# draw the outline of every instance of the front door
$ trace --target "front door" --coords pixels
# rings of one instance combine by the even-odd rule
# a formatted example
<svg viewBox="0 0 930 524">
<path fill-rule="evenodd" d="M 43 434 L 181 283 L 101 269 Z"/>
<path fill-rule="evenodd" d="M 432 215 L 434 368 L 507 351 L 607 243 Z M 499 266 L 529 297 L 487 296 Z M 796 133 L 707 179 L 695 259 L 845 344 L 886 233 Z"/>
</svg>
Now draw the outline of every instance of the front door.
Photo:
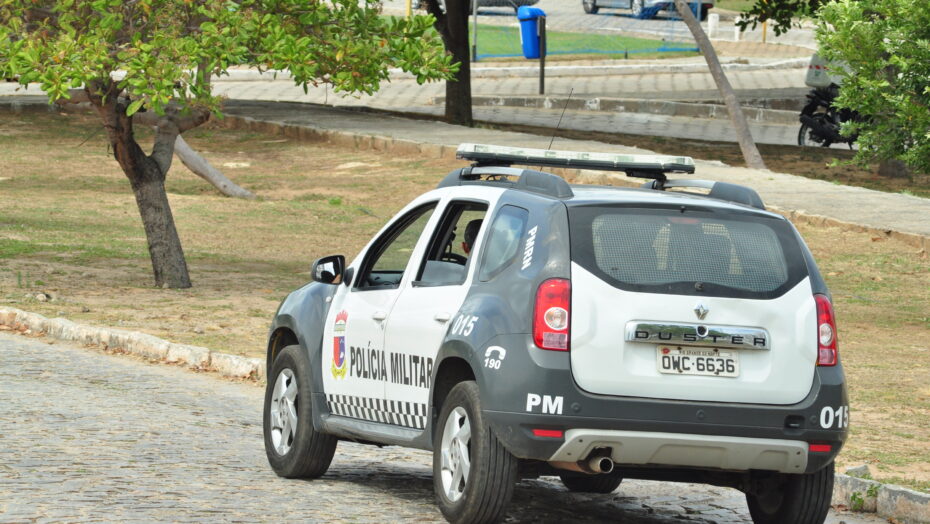
<svg viewBox="0 0 930 524">
<path fill-rule="evenodd" d="M 416 266 L 411 261 L 418 248 L 418 243 L 437 203 L 430 203 L 416 208 L 397 219 L 368 249 L 349 288 L 343 287 L 333 299 L 325 328 L 321 367 L 328 405 L 332 414 L 382 423 L 391 423 L 384 401 L 384 388 L 391 371 L 384 345 L 385 323 L 400 294 L 402 283 L 412 280 L 408 266 Z"/>
</svg>

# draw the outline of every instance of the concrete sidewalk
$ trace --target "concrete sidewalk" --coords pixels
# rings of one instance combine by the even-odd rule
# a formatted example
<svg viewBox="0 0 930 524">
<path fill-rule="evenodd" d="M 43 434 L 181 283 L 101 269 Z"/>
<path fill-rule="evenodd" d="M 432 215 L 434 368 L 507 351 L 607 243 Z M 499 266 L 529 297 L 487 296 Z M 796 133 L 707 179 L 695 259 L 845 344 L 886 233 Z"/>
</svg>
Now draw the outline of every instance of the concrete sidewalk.
<svg viewBox="0 0 930 524">
<path fill-rule="evenodd" d="M 325 87 L 309 88 L 306 93 L 289 80 L 265 81 L 216 81 L 214 93 L 236 100 L 257 100 L 324 104 L 342 107 L 366 107 L 437 116 L 442 114 L 443 106 L 430 104 L 431 100 L 445 95 L 445 86 L 440 83 L 420 85 L 411 80 L 400 78 L 385 84 L 373 95 L 346 97 L 331 93 Z M 570 93 L 573 99 L 590 99 L 595 97 L 638 98 L 677 100 L 697 97 L 706 98 L 716 92 L 716 85 L 707 71 L 597 76 L 561 76 L 547 79 L 546 92 L 555 97 L 567 97 Z M 562 126 L 569 129 L 611 132 L 622 129 L 627 133 L 687 139 L 734 142 L 735 136 L 728 121 L 724 119 L 700 119 L 659 114 L 606 111 L 570 111 L 566 113 Z M 777 91 L 781 97 L 784 92 L 803 93 L 805 69 L 794 67 L 785 69 L 732 70 L 728 76 L 735 89 L 748 98 L 764 98 L 766 92 Z M 515 123 L 534 126 L 551 126 L 560 116 L 553 111 L 533 108 L 508 108 L 475 106 L 474 111 L 477 120 L 498 123 Z M 537 93 L 538 79 L 530 77 L 474 78 L 472 88 L 474 96 L 519 96 Z M 757 143 L 796 145 L 799 125 L 764 122 L 752 122 L 750 126 Z"/>
<path fill-rule="evenodd" d="M 459 143 L 472 142 L 539 148 L 549 147 L 550 137 L 522 133 L 457 126 L 430 120 L 416 120 L 377 113 L 340 109 L 318 105 L 253 101 L 228 101 L 226 114 L 236 117 L 230 125 L 255 128 L 297 137 L 323 138 L 359 147 L 391 151 L 401 154 L 410 154 L 452 156 Z M 697 168 L 694 177 L 749 185 L 756 189 L 769 207 L 813 223 L 851 227 L 896 236 L 916 247 L 930 251 L 930 199 L 833 184 L 794 175 L 727 166 L 719 162 L 696 160 Z M 552 145 L 553 149 L 642 153 L 651 153 L 640 149 L 597 142 L 557 138 Z M 643 181 L 614 174 L 602 173 L 591 176 L 592 182 L 603 176 L 637 185 Z"/>
</svg>

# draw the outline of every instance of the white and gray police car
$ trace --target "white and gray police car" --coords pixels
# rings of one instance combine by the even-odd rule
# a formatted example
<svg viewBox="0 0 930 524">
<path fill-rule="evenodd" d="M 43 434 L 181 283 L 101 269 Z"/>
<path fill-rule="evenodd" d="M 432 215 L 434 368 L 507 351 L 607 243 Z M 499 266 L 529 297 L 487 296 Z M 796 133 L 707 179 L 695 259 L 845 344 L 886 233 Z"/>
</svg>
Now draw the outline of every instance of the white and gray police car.
<svg viewBox="0 0 930 524">
<path fill-rule="evenodd" d="M 849 409 L 830 296 L 808 248 L 789 221 L 766 210 L 756 191 L 739 185 L 697 180 L 668 180 L 666 173 L 694 173 L 694 161 L 686 157 L 567 152 L 462 144 L 457 155 L 473 164 L 456 170 L 400 211 L 348 265 L 342 255 L 317 259 L 312 268 L 312 282 L 288 295 L 273 318 L 267 352 L 268 383 L 264 407 L 264 440 L 270 467 L 283 478 L 319 477 L 327 471 L 339 440 L 432 450 L 435 493 L 439 508 L 450 522 L 490 522 L 502 518 L 517 479 L 555 474 L 572 491 L 609 493 L 625 478 L 696 482 L 733 487 L 744 491 L 755 523 L 820 523 L 829 509 L 836 457 L 848 434 Z M 621 171 L 650 181 L 636 189 L 571 185 L 557 175 L 513 165 Z"/>
</svg>

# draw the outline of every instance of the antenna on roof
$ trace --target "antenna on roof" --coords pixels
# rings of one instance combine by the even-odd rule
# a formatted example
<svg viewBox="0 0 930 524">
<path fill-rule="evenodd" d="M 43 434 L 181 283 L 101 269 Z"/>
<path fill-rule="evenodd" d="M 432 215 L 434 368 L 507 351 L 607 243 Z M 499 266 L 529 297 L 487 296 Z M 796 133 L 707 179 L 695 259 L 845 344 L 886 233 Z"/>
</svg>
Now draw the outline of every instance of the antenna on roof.
<svg viewBox="0 0 930 524">
<path fill-rule="evenodd" d="M 560 126 L 563 117 L 572 96 L 573 92 L 573 87 L 572 87 L 569 94 L 562 111 L 556 127 L 553 132 L 550 142 L 546 150 L 550 150 Z"/>
</svg>

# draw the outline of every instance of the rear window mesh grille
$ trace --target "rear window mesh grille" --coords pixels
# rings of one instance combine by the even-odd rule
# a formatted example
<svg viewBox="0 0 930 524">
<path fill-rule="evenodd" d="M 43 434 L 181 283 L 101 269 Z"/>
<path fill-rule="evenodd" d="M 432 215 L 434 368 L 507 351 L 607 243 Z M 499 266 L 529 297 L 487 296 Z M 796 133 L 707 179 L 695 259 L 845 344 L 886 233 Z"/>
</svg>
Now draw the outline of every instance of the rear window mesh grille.
<svg viewBox="0 0 930 524">
<path fill-rule="evenodd" d="M 593 252 L 597 267 L 610 277 L 622 283 L 638 285 L 659 285 L 678 282 L 696 282 L 711 283 L 752 292 L 771 292 L 788 281 L 788 268 L 778 237 L 771 228 L 757 222 L 627 214 L 601 214 L 591 221 Z"/>
</svg>

